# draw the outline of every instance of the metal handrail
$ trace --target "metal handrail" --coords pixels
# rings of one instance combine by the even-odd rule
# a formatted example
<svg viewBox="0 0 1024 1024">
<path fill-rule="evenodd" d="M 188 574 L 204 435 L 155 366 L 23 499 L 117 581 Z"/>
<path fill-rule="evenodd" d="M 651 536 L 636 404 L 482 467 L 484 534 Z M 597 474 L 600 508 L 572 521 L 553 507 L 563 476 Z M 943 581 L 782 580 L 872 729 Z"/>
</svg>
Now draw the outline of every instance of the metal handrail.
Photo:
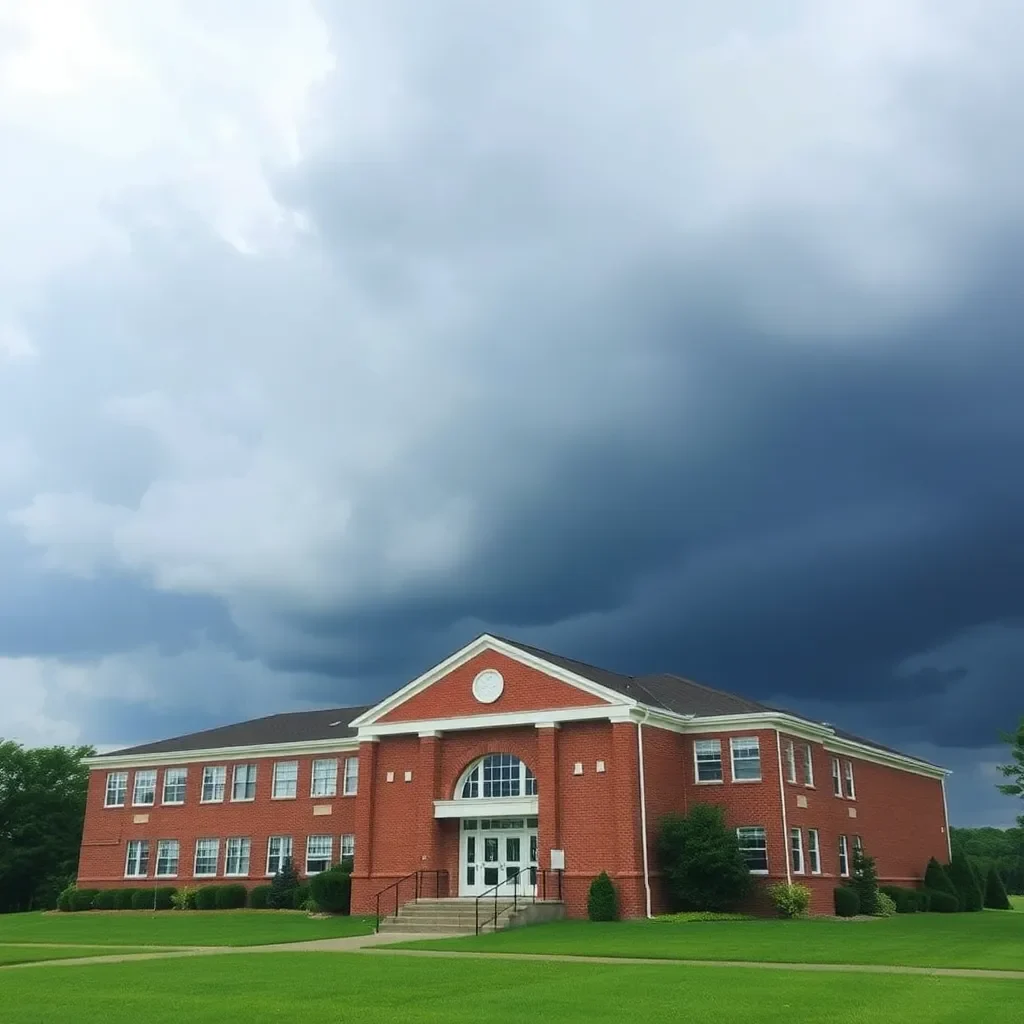
<svg viewBox="0 0 1024 1024">
<path fill-rule="evenodd" d="M 543 894 L 540 898 L 547 901 L 547 876 L 549 872 L 545 869 L 540 870 L 533 866 L 527 866 L 522 868 L 513 875 L 498 883 L 477 896 L 475 900 L 475 934 L 479 936 L 481 924 L 479 916 L 480 901 L 493 894 L 494 904 L 492 923 L 496 929 L 498 914 L 498 897 L 500 888 L 512 882 L 513 888 L 512 896 L 513 906 L 513 912 L 518 911 L 518 902 L 520 898 L 518 891 L 520 878 L 523 873 L 528 872 L 534 873 L 540 877 Z M 522 899 L 536 903 L 538 887 L 536 881 L 529 887 L 533 890 L 531 895 L 523 894 Z M 554 872 L 558 879 L 558 900 L 562 901 L 562 870 Z"/>
<path fill-rule="evenodd" d="M 411 879 L 415 880 L 414 900 L 419 900 L 421 896 L 421 876 L 433 875 L 435 898 L 440 898 L 440 883 L 443 875 L 447 880 L 448 872 L 444 869 L 419 869 L 401 878 L 387 886 L 376 894 L 376 915 L 375 932 L 379 932 L 380 923 L 382 918 L 381 911 L 381 897 L 394 888 L 395 905 L 394 916 L 397 917 L 400 909 L 400 886 Z"/>
</svg>

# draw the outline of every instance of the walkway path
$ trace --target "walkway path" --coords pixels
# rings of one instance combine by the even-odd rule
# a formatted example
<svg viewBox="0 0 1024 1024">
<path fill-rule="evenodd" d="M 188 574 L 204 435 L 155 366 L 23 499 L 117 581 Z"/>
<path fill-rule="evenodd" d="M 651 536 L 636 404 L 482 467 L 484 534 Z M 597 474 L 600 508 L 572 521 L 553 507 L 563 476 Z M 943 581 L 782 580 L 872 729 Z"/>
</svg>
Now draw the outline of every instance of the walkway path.
<svg viewBox="0 0 1024 1024">
<path fill-rule="evenodd" d="M 283 952 L 354 952 L 366 955 L 551 962 L 599 965 L 639 965 L 705 967 L 723 967 L 790 971 L 917 975 L 964 978 L 1024 980 L 1024 971 L 858 964 L 809 964 L 774 962 L 694 960 L 593 956 L 439 951 L 435 950 L 386 948 L 386 944 L 413 941 L 423 936 L 386 933 L 268 945 L 233 947 L 154 947 L 152 952 L 131 954 L 114 952 L 108 955 L 20 963 L 3 966 L 0 970 L 86 965 L 197 956 Z M 37 944 L 5 944 L 24 946 Z M 47 944 L 51 948 L 61 944 Z"/>
</svg>

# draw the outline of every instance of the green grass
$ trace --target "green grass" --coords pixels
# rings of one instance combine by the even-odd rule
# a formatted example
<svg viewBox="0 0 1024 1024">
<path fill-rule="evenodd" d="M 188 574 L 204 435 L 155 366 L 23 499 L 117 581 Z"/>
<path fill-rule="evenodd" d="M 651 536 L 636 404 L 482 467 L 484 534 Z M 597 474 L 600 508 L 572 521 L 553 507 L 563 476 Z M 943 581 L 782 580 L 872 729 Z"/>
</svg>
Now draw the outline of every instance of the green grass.
<svg viewBox="0 0 1024 1024">
<path fill-rule="evenodd" d="M 513 1020 L 599 1024 L 603 1022 L 683 1020 L 769 1024 L 944 1024 L 1017 1024 L 1024 999 L 1024 982 L 1010 981 L 663 966 L 494 962 L 319 953 L 243 954 L 0 973 L 4 1024 L 205 1024 L 292 1024 L 296 1021 L 358 1021 L 363 1024 L 473 1024 Z"/>
<path fill-rule="evenodd" d="M 108 947 L 96 946 L 73 946 L 54 948 L 42 946 L 21 946 L 0 944 L 0 966 L 9 964 L 97 956 L 110 955 L 115 951 Z M 143 949 L 128 947 L 116 950 L 118 954 L 122 953 L 126 954 L 147 952 Z"/>
<path fill-rule="evenodd" d="M 407 945 L 433 949 L 706 960 L 738 960 L 791 963 L 837 963 L 986 968 L 1024 970 L 1024 914 L 987 911 L 973 914 L 917 914 L 867 921 L 852 921 L 827 918 L 794 921 L 764 920 L 676 924 L 638 921 L 600 924 L 581 921 L 562 922 L 480 936 L 412 943 Z"/>
<path fill-rule="evenodd" d="M 241 946 L 312 940 L 370 933 L 373 929 L 373 919 L 357 917 L 339 917 L 312 919 L 299 911 L 203 911 L 42 913 L 0 915 L 0 942 L 76 943 L 86 945 Z"/>
<path fill-rule="evenodd" d="M 1018 911 L 1024 911 L 1024 896 L 1020 895 L 1008 897 L 1014 909 Z"/>
</svg>

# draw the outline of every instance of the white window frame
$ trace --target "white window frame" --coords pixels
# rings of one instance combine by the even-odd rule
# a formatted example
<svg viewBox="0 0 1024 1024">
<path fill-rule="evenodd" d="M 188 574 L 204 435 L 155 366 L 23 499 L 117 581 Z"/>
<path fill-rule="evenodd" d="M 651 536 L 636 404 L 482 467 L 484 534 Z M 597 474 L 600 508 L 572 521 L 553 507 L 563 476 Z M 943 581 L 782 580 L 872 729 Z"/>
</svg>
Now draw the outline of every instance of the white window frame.
<svg viewBox="0 0 1024 1024">
<path fill-rule="evenodd" d="M 802 830 L 799 828 L 790 828 L 790 836 L 789 851 L 792 870 L 793 874 L 805 874 L 806 864 L 804 851 Z"/>
<path fill-rule="evenodd" d="M 155 865 L 155 877 L 160 878 L 176 878 L 180 865 L 180 842 L 176 839 L 162 839 L 157 841 L 157 853 Z M 175 852 L 173 860 L 174 867 L 174 871 L 161 870 L 161 861 L 163 857 L 164 850 L 173 844 Z"/>
<path fill-rule="evenodd" d="M 834 756 L 831 760 L 833 791 L 834 797 L 843 798 L 843 788 L 840 759 Z"/>
<path fill-rule="evenodd" d="M 765 864 L 765 868 L 749 868 L 750 873 L 754 875 L 766 875 L 769 873 L 770 865 L 767 846 L 767 830 L 762 826 L 741 826 L 736 829 L 737 840 L 742 854 L 745 849 L 758 850 L 762 848 L 753 846 L 744 847 L 743 842 L 744 837 L 742 833 L 750 833 L 759 832 L 763 842 L 763 846 Z"/>
<path fill-rule="evenodd" d="M 846 835 L 839 835 L 838 839 L 839 851 L 839 871 L 840 877 L 847 878 L 851 876 L 850 869 L 849 847 L 848 840 Z"/>
<path fill-rule="evenodd" d="M 863 839 L 861 835 L 855 834 L 853 837 L 853 850 L 854 854 L 863 855 Z"/>
<path fill-rule="evenodd" d="M 157 770 L 153 769 L 137 770 L 134 775 L 132 795 L 132 807 L 151 807 L 155 805 L 156 801 L 157 779 Z M 151 778 L 152 782 L 151 790 L 152 798 L 146 802 L 138 799 L 140 788 L 140 778 Z"/>
<path fill-rule="evenodd" d="M 856 789 L 854 777 L 853 762 L 847 759 L 844 763 L 844 797 L 851 800 L 856 800 Z"/>
<path fill-rule="evenodd" d="M 197 878 L 205 878 L 216 877 L 218 869 L 220 853 L 220 842 L 219 838 L 207 837 L 197 838 L 195 842 L 193 866 L 193 876 Z M 198 862 L 200 850 L 200 844 L 213 844 L 213 852 L 212 856 L 213 870 L 208 872 L 200 872 L 198 869 Z"/>
<path fill-rule="evenodd" d="M 340 859 L 343 860 L 347 858 L 354 858 L 355 850 L 355 834 L 344 834 L 340 836 Z"/>
<path fill-rule="evenodd" d="M 468 800 L 513 797 L 538 797 L 538 786 L 536 776 L 528 764 L 516 755 L 506 751 L 492 751 L 470 764 L 459 779 L 454 792 L 454 798 Z M 489 785 L 492 791 L 490 795 L 484 795 Z M 506 787 L 510 792 L 501 793 Z M 486 778 L 489 770 L 492 778 Z M 582 773 L 582 762 L 578 768 Z M 500 792 L 494 793 L 496 787 Z"/>
<path fill-rule="evenodd" d="M 310 796 L 314 798 L 335 798 L 337 794 L 338 758 L 319 758 L 312 761 Z M 318 766 L 333 765 L 333 769 L 318 776 Z"/>
<path fill-rule="evenodd" d="M 187 784 L 188 770 L 184 767 L 173 767 L 164 769 L 163 780 L 163 785 L 161 791 L 161 804 L 167 806 L 179 806 L 185 803 L 187 792 Z M 167 778 L 175 773 L 180 773 L 181 779 L 180 783 L 173 783 L 176 789 L 180 786 L 182 790 L 182 794 L 181 799 L 169 800 L 167 797 L 169 783 Z"/>
<path fill-rule="evenodd" d="M 126 845 L 125 878 L 148 878 L 149 858 L 149 841 L 145 839 L 128 840 Z M 133 852 L 137 853 L 135 857 L 132 856 Z M 134 866 L 136 870 L 129 870 Z M 137 870 L 143 866 L 144 870 Z"/>
<path fill-rule="evenodd" d="M 200 796 L 200 803 L 220 803 L 224 802 L 227 790 L 227 777 L 226 766 L 222 765 L 204 766 L 203 770 L 202 785 Z M 206 796 L 208 784 L 214 794 L 220 788 L 220 795 Z M 220 773 L 220 782 L 212 781 L 216 777 L 216 773 Z"/>
<path fill-rule="evenodd" d="M 129 773 L 126 771 L 117 771 L 107 773 L 105 786 L 104 808 L 117 808 L 126 806 L 128 794 L 128 779 Z M 111 783 L 115 780 L 121 780 L 124 784 L 119 786 L 115 785 L 113 792 L 115 796 L 119 793 L 121 794 L 120 802 L 111 801 L 112 790 Z"/>
<path fill-rule="evenodd" d="M 274 762 L 272 777 L 272 790 L 271 799 L 278 800 L 297 799 L 298 789 L 299 761 L 295 760 Z M 281 778 L 281 772 L 282 768 L 294 769 L 294 774 L 292 778 Z M 292 792 L 278 792 L 283 783 L 290 788 Z"/>
<path fill-rule="evenodd" d="M 811 875 L 820 875 L 822 872 L 821 868 L 820 841 L 818 829 L 808 829 L 808 860 Z"/>
<path fill-rule="evenodd" d="M 249 877 L 251 864 L 251 839 L 247 837 L 230 837 L 225 840 L 224 867 L 224 877 Z M 237 860 L 235 870 L 230 870 L 230 863 L 233 858 Z"/>
<path fill-rule="evenodd" d="M 805 743 L 803 754 L 804 762 L 803 769 L 804 785 L 809 788 L 814 788 L 813 749 L 811 743 Z"/>
<path fill-rule="evenodd" d="M 762 769 L 759 740 L 757 736 L 730 737 L 731 773 L 733 783 L 757 783 L 762 781 Z M 756 778 L 737 778 L 737 748 L 743 749 L 752 747 L 757 749 L 757 756 L 758 774 Z M 755 758 L 743 757 L 738 760 L 745 762 L 753 762 Z"/>
<path fill-rule="evenodd" d="M 283 865 L 285 860 L 293 860 L 294 841 L 292 836 L 282 835 L 268 836 L 265 872 L 268 877 L 274 876 Z M 277 856 L 277 868 L 271 868 L 271 856 Z M 277 855 L 273 854 L 273 845 L 276 840 L 280 845 Z M 284 843 L 287 843 L 287 853 L 284 852 Z"/>
<path fill-rule="evenodd" d="M 343 774 L 343 781 L 342 796 L 357 796 L 358 788 L 359 764 L 359 757 L 348 757 L 344 759 Z"/>
<path fill-rule="evenodd" d="M 230 802 L 253 802 L 256 797 L 256 791 L 258 771 L 258 765 L 253 762 L 246 762 L 233 765 Z M 236 793 L 240 783 L 239 775 L 244 769 L 245 779 L 241 784 L 245 793 L 251 785 L 252 795 L 237 796 Z"/>
<path fill-rule="evenodd" d="M 333 857 L 333 835 L 318 834 L 307 836 L 304 866 L 306 876 L 312 876 L 330 868 Z M 327 852 L 326 857 L 320 856 L 314 858 L 319 861 L 326 861 L 326 866 L 312 871 L 309 869 L 309 865 L 311 857 L 311 845 L 314 840 L 321 840 L 326 841 Z"/>
<path fill-rule="evenodd" d="M 787 740 L 784 748 L 785 776 L 788 783 L 795 784 L 797 781 L 797 771 L 796 764 L 795 745 L 792 740 Z"/>
<path fill-rule="evenodd" d="M 724 784 L 724 766 L 721 747 L 721 739 L 696 739 L 693 744 L 694 774 L 695 784 L 703 785 Z M 701 754 L 708 755 L 713 749 L 716 754 L 719 778 L 715 779 L 700 779 Z M 703 762 L 706 765 L 713 763 L 713 759 L 706 755 Z M 705 749 L 701 750 L 702 745 Z"/>
</svg>

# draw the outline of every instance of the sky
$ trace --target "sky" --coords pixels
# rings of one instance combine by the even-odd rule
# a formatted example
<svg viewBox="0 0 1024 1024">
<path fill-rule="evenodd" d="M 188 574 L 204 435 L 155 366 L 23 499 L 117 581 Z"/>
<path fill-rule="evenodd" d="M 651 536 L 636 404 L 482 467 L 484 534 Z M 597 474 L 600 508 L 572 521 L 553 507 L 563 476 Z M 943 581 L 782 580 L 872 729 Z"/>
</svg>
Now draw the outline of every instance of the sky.
<svg viewBox="0 0 1024 1024">
<path fill-rule="evenodd" d="M 945 765 L 953 824 L 1009 826 L 1022 808 L 995 790 L 1004 732 L 1024 713 L 1024 292 L 1024 105 L 1024 23 L 1015 0 L 771 0 L 474 3 L 469 0 L 221 0 L 0 0 L 0 734 L 28 744 L 90 742 L 105 750 L 282 710 L 368 703 L 401 686 L 482 631 L 492 631 L 626 673 L 668 671 L 817 717 Z"/>
</svg>

